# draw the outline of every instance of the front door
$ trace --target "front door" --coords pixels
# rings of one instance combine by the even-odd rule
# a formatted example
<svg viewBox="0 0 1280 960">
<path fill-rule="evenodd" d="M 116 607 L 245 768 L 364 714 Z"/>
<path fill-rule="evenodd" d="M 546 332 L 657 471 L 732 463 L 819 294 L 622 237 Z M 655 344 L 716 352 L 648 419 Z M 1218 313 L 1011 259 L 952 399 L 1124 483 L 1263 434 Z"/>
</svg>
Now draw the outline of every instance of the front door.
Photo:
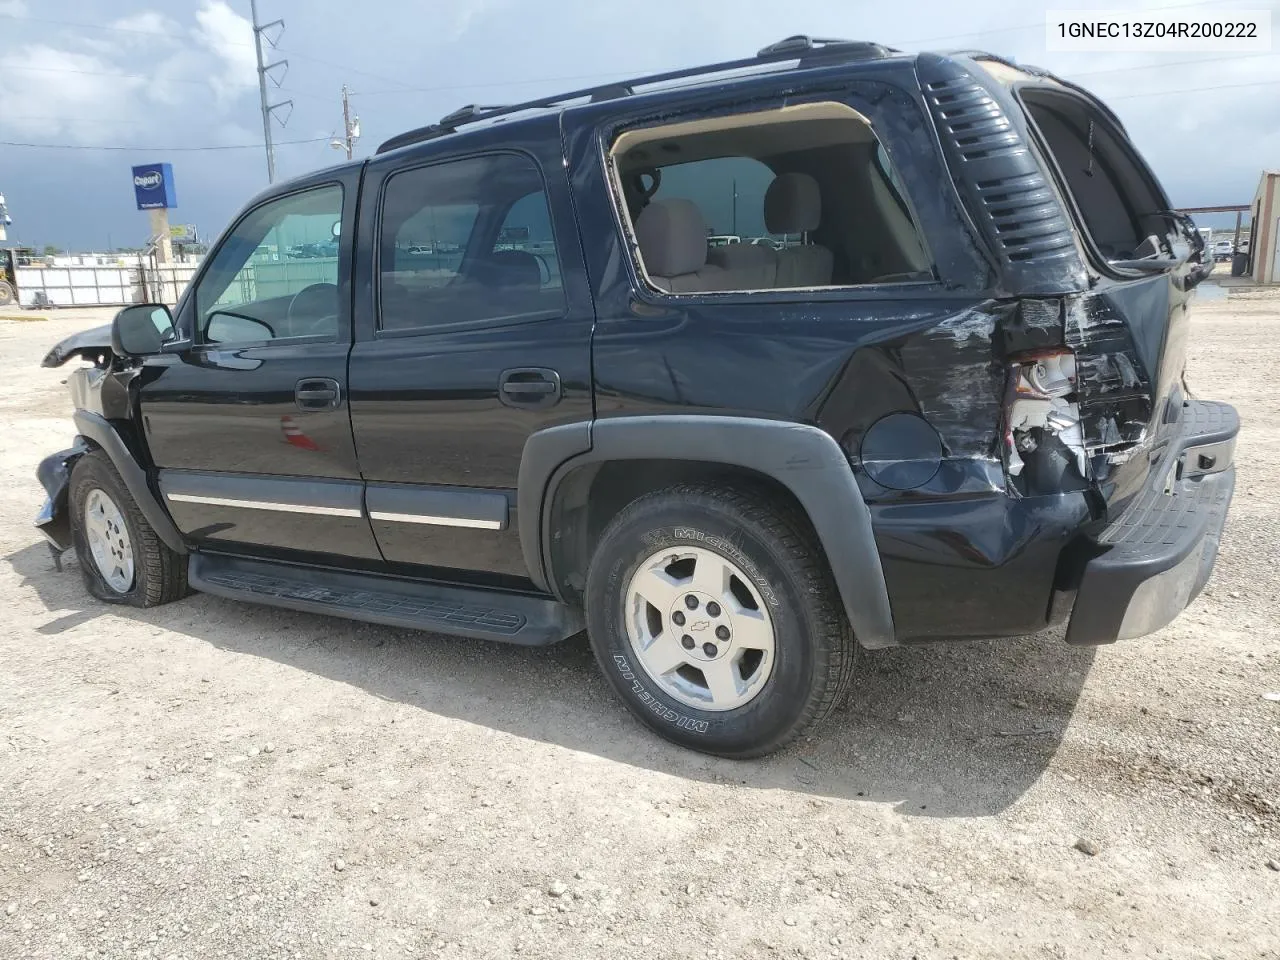
<svg viewBox="0 0 1280 960">
<path fill-rule="evenodd" d="M 565 178 L 555 116 L 530 129 L 529 152 L 474 151 L 464 156 L 444 156 L 432 145 L 370 161 L 365 180 L 361 235 L 377 238 L 369 276 L 358 281 L 357 336 L 350 367 L 351 413 L 371 522 L 385 559 L 431 576 L 517 587 L 530 585 L 517 537 L 515 489 L 524 442 L 532 432 L 551 425 L 591 419 L 590 337 L 594 317 Z"/>
<path fill-rule="evenodd" d="M 376 560 L 379 556 L 362 509 L 362 485 L 349 423 L 346 368 L 351 344 L 349 261 L 357 181 L 353 175 L 344 182 L 320 182 L 254 206 L 225 235 L 179 308 L 179 326 L 194 344 L 184 353 L 150 359 L 141 378 L 140 400 L 146 440 L 159 473 L 160 489 L 181 532 L 200 546 L 274 555 L 328 555 Z"/>
</svg>

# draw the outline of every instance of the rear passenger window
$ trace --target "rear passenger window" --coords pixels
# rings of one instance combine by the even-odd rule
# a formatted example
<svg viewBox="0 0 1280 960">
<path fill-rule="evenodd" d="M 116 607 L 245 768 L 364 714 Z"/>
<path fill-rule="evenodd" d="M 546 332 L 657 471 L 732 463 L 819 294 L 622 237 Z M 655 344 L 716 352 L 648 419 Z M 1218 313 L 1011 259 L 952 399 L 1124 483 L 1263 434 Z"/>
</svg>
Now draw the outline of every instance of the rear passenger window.
<svg viewBox="0 0 1280 960">
<path fill-rule="evenodd" d="M 932 262 L 899 177 L 867 119 L 844 103 L 820 102 L 733 116 L 688 121 L 626 131 L 612 144 L 611 159 L 615 182 L 636 241 L 638 263 L 651 286 L 672 293 L 835 287 L 934 280 Z"/>
<path fill-rule="evenodd" d="M 390 332 L 477 321 L 534 318 L 562 314 L 565 303 L 545 188 L 536 165 L 527 156 L 503 155 L 458 160 L 410 170 L 391 176 L 385 186 L 379 240 L 379 282 L 380 328 Z"/>
</svg>

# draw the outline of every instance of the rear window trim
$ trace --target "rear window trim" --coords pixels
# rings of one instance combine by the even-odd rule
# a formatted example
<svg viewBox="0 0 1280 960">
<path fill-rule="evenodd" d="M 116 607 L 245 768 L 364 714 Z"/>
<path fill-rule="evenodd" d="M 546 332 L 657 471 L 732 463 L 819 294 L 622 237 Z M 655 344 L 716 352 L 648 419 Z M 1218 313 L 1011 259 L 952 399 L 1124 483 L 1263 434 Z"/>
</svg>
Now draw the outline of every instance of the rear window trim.
<svg viewBox="0 0 1280 960">
<path fill-rule="evenodd" d="M 512 156 L 528 160 L 536 170 L 548 208 L 548 222 L 562 279 L 564 274 L 560 239 L 556 227 L 548 178 L 546 172 L 536 156 L 529 151 L 508 147 L 496 147 L 434 157 L 391 167 L 382 176 L 378 185 L 378 196 L 371 241 L 373 245 L 372 267 L 373 305 L 373 340 L 430 335 L 437 332 L 454 332 L 475 329 L 499 329 L 566 318 L 569 314 L 569 291 L 562 286 L 564 306 L 558 311 L 543 310 L 510 315 L 388 329 L 382 325 L 382 234 L 387 190 L 394 178 L 404 173 L 463 161 L 502 156 Z M 470 237 L 463 258 L 469 254 L 474 237 Z"/>
</svg>

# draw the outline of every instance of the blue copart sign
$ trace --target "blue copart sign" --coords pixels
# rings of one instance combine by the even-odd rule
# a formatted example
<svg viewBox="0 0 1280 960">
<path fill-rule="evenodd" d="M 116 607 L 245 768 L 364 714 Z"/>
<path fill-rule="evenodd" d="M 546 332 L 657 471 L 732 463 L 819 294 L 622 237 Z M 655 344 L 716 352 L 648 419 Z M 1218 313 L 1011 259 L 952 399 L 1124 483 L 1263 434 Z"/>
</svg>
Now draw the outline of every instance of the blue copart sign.
<svg viewBox="0 0 1280 960">
<path fill-rule="evenodd" d="M 176 208 L 176 196 L 172 167 L 167 162 L 133 167 L 132 172 L 136 203 L 139 210 Z"/>
</svg>

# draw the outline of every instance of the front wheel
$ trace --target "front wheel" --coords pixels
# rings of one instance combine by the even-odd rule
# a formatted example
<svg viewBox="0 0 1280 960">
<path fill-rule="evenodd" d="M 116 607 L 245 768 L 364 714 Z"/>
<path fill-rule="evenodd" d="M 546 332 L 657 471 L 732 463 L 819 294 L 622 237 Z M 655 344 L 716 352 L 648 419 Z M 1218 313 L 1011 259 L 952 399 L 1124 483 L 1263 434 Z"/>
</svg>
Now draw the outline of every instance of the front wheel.
<svg viewBox="0 0 1280 960">
<path fill-rule="evenodd" d="M 69 491 L 72 514 L 73 543 L 86 586 L 92 595 L 104 601 L 142 607 L 154 606 L 184 597 L 188 591 L 186 560 L 163 543 L 135 503 L 111 461 L 103 452 L 95 450 L 82 456 L 73 466 Z"/>
<path fill-rule="evenodd" d="M 702 484 L 683 484 L 642 497 L 620 512 L 603 534 L 592 561 L 587 580 L 587 620 L 593 650 L 614 689 L 644 723 L 669 740 L 706 753 L 741 758 L 763 755 L 782 747 L 829 713 L 846 693 L 857 652 L 822 553 L 811 530 L 789 507 L 765 494 Z"/>
</svg>

